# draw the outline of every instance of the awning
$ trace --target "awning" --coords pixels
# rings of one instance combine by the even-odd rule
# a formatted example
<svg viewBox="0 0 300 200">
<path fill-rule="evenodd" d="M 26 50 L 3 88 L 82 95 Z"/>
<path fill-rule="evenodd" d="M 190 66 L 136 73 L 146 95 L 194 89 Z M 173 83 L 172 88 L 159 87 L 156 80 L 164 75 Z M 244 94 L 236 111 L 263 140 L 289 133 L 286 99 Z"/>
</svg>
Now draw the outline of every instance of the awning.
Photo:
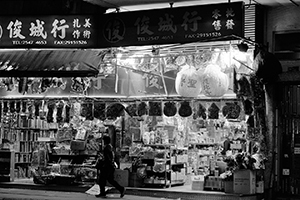
<svg viewBox="0 0 300 200">
<path fill-rule="evenodd" d="M 28 50 L 8 49 L 0 50 L 0 77 L 84 77 L 95 76 L 99 73 L 98 66 L 101 61 L 100 52 L 99 50 L 89 50 L 71 49 L 39 50 L 41 49 L 36 50 L 32 49 Z"/>
</svg>

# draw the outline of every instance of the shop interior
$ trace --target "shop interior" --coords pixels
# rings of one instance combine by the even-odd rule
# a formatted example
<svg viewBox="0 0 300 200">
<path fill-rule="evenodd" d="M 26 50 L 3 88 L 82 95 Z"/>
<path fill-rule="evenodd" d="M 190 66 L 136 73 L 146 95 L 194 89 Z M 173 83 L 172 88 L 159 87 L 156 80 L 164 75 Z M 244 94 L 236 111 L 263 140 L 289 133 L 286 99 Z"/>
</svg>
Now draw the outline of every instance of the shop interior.
<svg viewBox="0 0 300 200">
<path fill-rule="evenodd" d="M 112 48 L 98 50 L 99 68 L 99 75 L 82 77 L 2 77 L 0 83 L 1 102 L 0 107 L 1 124 L 0 141 L 1 181 L 15 181 L 19 179 L 31 179 L 34 184 L 94 185 L 97 174 L 95 164 L 98 153 L 102 148 L 102 136 L 106 134 L 112 137 L 112 143 L 116 150 L 118 167 L 115 178 L 126 187 L 148 188 L 157 187 L 162 188 L 187 186 L 192 190 L 202 190 L 232 193 L 253 194 L 263 192 L 263 179 L 261 171 L 264 170 L 264 156 L 261 148 L 263 135 L 255 133 L 255 107 L 253 103 L 256 97 L 253 92 L 254 51 L 254 46 L 248 44 L 249 49 L 243 52 L 239 51 L 241 40 L 224 41 L 171 45 Z M 250 181 L 242 187 L 233 183 L 240 176 L 247 176 Z M 77 65 L 70 63 L 64 69 L 70 66 L 71 70 L 81 65 L 80 61 Z M 1 62 L 1 69 L 6 63 Z"/>
</svg>

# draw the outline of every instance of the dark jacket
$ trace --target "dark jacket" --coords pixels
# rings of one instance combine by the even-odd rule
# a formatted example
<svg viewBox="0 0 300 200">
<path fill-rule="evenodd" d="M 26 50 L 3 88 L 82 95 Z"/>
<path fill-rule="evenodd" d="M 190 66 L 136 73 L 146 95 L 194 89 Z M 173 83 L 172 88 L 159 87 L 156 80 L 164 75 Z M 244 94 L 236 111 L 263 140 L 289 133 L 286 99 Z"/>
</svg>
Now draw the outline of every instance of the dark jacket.
<svg viewBox="0 0 300 200">
<path fill-rule="evenodd" d="M 105 146 L 103 151 L 104 159 L 104 163 L 103 167 L 115 167 L 114 162 L 115 155 L 114 150 L 111 144 L 109 144 Z"/>
</svg>

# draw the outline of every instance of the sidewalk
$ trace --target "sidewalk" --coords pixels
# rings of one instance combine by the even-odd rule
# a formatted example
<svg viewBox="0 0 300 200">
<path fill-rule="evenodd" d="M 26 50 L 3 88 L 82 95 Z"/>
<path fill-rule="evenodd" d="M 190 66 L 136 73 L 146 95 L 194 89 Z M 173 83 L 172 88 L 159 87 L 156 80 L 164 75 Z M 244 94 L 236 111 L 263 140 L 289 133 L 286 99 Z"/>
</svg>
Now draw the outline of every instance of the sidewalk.
<svg viewBox="0 0 300 200">
<path fill-rule="evenodd" d="M 67 192 L 47 191 L 35 190 L 37 191 L 32 192 L 32 190 L 18 189 L 8 189 L 0 188 L 0 199 L 3 200 L 100 200 L 104 198 L 97 198 L 93 195 L 83 194 L 85 193 L 71 192 Z M 129 195 L 125 195 L 122 199 L 123 200 L 139 200 L 142 198 L 139 196 Z M 119 193 L 117 194 L 108 194 L 106 199 L 121 199 Z M 143 197 L 143 200 L 162 200 L 161 198 L 145 197 Z M 169 199 L 164 199 L 167 200 Z"/>
<path fill-rule="evenodd" d="M 258 200 L 262 199 L 261 196 L 255 195 L 250 195 L 228 194 L 223 192 L 215 191 L 199 191 L 191 190 L 191 185 L 185 185 L 181 186 L 177 186 L 168 188 L 135 188 L 127 187 L 126 195 L 130 195 L 163 198 L 175 199 L 188 200 L 200 200 L 198 199 L 205 200 Z M 84 193 L 92 186 L 88 185 L 77 186 L 47 185 L 39 185 L 33 183 L 32 179 L 18 179 L 13 182 L 0 182 L 0 188 L 7 188 L 24 189 L 33 190 L 52 191 L 69 192 Z M 113 189 L 108 193 L 119 193 Z"/>
</svg>

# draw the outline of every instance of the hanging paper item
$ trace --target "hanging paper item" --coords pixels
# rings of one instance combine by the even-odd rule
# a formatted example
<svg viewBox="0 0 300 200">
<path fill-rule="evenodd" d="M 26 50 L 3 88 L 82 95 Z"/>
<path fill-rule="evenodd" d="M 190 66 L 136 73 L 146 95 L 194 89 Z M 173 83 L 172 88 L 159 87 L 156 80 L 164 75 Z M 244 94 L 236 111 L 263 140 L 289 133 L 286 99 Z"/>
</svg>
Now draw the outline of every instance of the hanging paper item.
<svg viewBox="0 0 300 200">
<path fill-rule="evenodd" d="M 218 106 L 214 103 L 212 103 L 210 107 L 208 109 L 208 118 L 211 119 L 218 119 L 219 117 L 219 110 L 220 110 Z"/>
<path fill-rule="evenodd" d="M 41 85 L 42 79 L 40 78 L 33 78 L 32 83 L 30 85 L 30 89 L 32 94 L 37 94 L 41 93 Z"/>
<path fill-rule="evenodd" d="M 193 118 L 196 119 L 199 117 L 203 119 L 206 119 L 207 117 L 206 113 L 206 109 L 200 102 L 197 106 L 197 109 L 194 113 L 195 117 Z"/>
<path fill-rule="evenodd" d="M 47 106 L 48 107 L 47 120 L 48 123 L 52 123 L 54 120 L 53 116 L 55 107 L 55 102 L 53 101 L 48 101 Z"/>
<path fill-rule="evenodd" d="M 65 113 L 64 122 L 69 123 L 70 121 L 70 114 L 71 106 L 69 102 L 65 105 Z"/>
<path fill-rule="evenodd" d="M 12 99 L 9 103 L 9 109 L 11 113 L 14 113 L 15 111 L 15 101 L 13 100 Z"/>
<path fill-rule="evenodd" d="M 136 116 L 137 116 L 137 107 L 136 103 L 131 103 L 130 105 L 125 108 L 125 110 L 131 117 Z"/>
<path fill-rule="evenodd" d="M 100 120 L 105 120 L 106 116 L 105 110 L 106 108 L 106 103 L 99 101 L 94 101 L 94 117 Z"/>
<path fill-rule="evenodd" d="M 57 106 L 56 118 L 56 122 L 59 123 L 63 122 L 63 117 L 62 113 L 63 115 L 64 101 L 62 100 L 58 102 L 56 106 Z"/>
<path fill-rule="evenodd" d="M 41 101 L 37 100 L 36 99 L 33 103 L 34 109 L 34 116 L 36 119 L 39 115 L 39 111 L 41 103 Z"/>
<path fill-rule="evenodd" d="M 80 93 L 85 93 L 88 88 L 90 85 L 90 79 L 85 77 L 86 78 L 77 77 L 76 78 L 72 78 L 72 83 L 71 88 L 73 92 Z"/>
<path fill-rule="evenodd" d="M 177 111 L 177 107 L 175 102 L 166 102 L 164 103 L 164 107 L 163 111 L 165 116 L 170 117 L 176 115 Z"/>
<path fill-rule="evenodd" d="M 39 111 L 39 116 L 41 120 L 45 120 L 46 118 L 47 112 L 46 108 L 47 110 L 47 107 L 45 103 L 45 100 L 43 100 L 42 99 L 41 104 Z"/>
<path fill-rule="evenodd" d="M 4 78 L 3 80 L 5 87 L 6 85 L 6 89 L 7 91 L 11 91 L 15 90 L 16 86 L 16 82 L 15 84 L 16 81 L 14 77 L 10 77 L 8 78 Z"/>
<path fill-rule="evenodd" d="M 241 107 L 236 103 L 238 102 L 233 102 L 231 103 L 226 103 L 226 104 L 222 109 L 222 113 L 225 118 L 230 119 L 237 119 L 239 116 L 241 111 Z"/>
<path fill-rule="evenodd" d="M 29 101 L 28 104 L 28 117 L 29 119 L 33 119 L 34 113 L 34 103 L 31 101 Z"/>
<path fill-rule="evenodd" d="M 16 112 L 19 113 L 20 113 L 21 109 L 21 101 L 17 101 L 16 104 Z"/>
<path fill-rule="evenodd" d="M 148 112 L 147 104 L 145 102 L 142 102 L 138 103 L 138 111 L 137 112 L 138 116 L 142 116 L 147 114 Z"/>
<path fill-rule="evenodd" d="M 86 120 L 93 120 L 94 116 L 93 115 L 93 103 L 91 102 L 85 102 L 81 104 L 81 109 L 80 114 L 81 116 L 86 118 Z"/>
<path fill-rule="evenodd" d="M 142 139 L 143 143 L 147 145 L 148 144 L 150 144 L 150 132 L 146 131 L 143 133 Z"/>
<path fill-rule="evenodd" d="M 21 108 L 22 113 L 26 113 L 27 109 L 27 101 L 22 101 L 22 110 Z"/>
<path fill-rule="evenodd" d="M 108 104 L 106 111 L 106 115 L 108 119 L 114 119 L 118 117 L 123 115 L 124 113 L 124 109 L 125 109 L 123 105 L 120 103 L 114 103 L 109 105 Z"/>
<path fill-rule="evenodd" d="M 52 85 L 52 78 L 42 78 L 41 85 L 40 84 L 41 92 L 42 93 L 43 93 L 47 91 Z"/>
<path fill-rule="evenodd" d="M 161 102 L 149 102 L 149 116 L 161 116 L 162 114 L 162 106 Z"/>
<path fill-rule="evenodd" d="M 187 101 L 185 101 L 181 103 L 178 113 L 181 117 L 187 117 L 192 115 L 192 109 L 189 102 Z"/>
<path fill-rule="evenodd" d="M 186 65 L 180 70 L 182 71 L 178 72 L 176 77 L 175 84 L 176 91 L 180 96 L 187 97 L 197 97 L 201 91 L 201 84 L 197 70 L 194 67 Z"/>
<path fill-rule="evenodd" d="M 175 86 L 175 82 L 178 71 L 179 70 L 170 70 L 166 72 L 163 75 L 164 81 L 166 86 L 167 94 L 170 95 L 175 95 L 177 94 Z"/>
<path fill-rule="evenodd" d="M 22 94 L 26 94 L 28 91 L 28 85 L 27 81 L 28 83 L 28 78 L 26 77 L 21 77 L 20 79 L 19 77 L 18 88 L 18 92 Z"/>
<path fill-rule="evenodd" d="M 81 112 L 81 103 L 79 102 L 75 102 L 72 104 L 71 113 L 72 118 L 74 116 L 78 116 L 76 117 L 80 116 Z"/>
<path fill-rule="evenodd" d="M 221 71 L 220 67 L 217 65 L 213 64 L 209 64 L 205 69 L 201 77 L 203 88 L 203 92 L 205 96 L 212 97 L 220 97 L 224 95 L 228 90 L 229 86 L 229 80 L 227 75 Z"/>
<path fill-rule="evenodd" d="M 3 103 L 3 113 L 6 114 L 9 110 L 8 103 L 9 102 L 5 101 Z"/>
</svg>

